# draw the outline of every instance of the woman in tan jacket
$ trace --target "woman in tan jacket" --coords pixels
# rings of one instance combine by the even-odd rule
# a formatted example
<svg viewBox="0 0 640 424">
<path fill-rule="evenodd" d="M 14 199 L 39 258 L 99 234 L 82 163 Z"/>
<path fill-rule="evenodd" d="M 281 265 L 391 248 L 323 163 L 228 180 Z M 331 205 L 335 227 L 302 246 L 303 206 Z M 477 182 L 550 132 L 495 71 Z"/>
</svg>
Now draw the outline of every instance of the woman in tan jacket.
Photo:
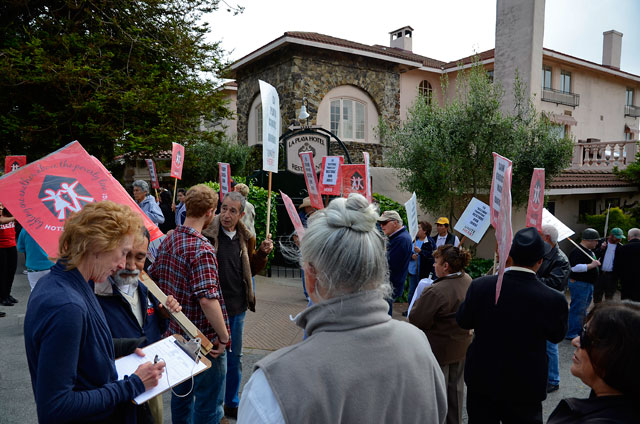
<svg viewBox="0 0 640 424">
<path fill-rule="evenodd" d="M 434 266 L 436 274 L 440 277 L 430 286 L 424 289 L 420 297 L 416 302 L 409 316 L 409 321 L 425 333 L 431 345 L 432 350 L 443 372 L 447 386 L 448 412 L 446 422 L 450 424 L 462 422 L 462 405 L 464 393 L 463 375 L 466 351 L 471 342 L 472 337 L 470 332 L 459 327 L 456 321 L 456 313 L 460 305 L 464 301 L 467 290 L 471 283 L 471 277 L 463 271 L 472 258 L 468 250 L 449 245 L 442 245 L 434 253 L 435 262 Z"/>
</svg>

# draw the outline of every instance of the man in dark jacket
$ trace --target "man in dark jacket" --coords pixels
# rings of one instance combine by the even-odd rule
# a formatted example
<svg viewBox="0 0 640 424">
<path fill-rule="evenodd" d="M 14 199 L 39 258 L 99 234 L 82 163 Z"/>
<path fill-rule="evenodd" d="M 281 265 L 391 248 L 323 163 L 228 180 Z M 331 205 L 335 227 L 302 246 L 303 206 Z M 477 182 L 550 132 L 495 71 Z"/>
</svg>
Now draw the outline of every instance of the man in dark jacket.
<svg viewBox="0 0 640 424">
<path fill-rule="evenodd" d="M 168 315 L 156 298 L 151 294 L 143 283 L 139 281 L 139 276 L 143 269 L 150 237 L 149 233 L 145 227 L 135 241 L 132 250 L 126 255 L 126 268 L 116 271 L 107 281 L 95 285 L 95 291 L 99 303 L 104 313 L 113 337 L 117 339 L 126 339 L 146 337 L 146 341 L 142 343 L 140 348 L 159 341 L 168 327 Z M 149 407 L 154 422 L 163 423 L 162 395 L 149 400 L 142 408 Z M 167 308 L 173 312 L 177 312 L 181 310 L 180 304 L 170 294 L 167 298 Z M 138 411 L 138 422 L 148 422 L 144 411 Z"/>
<path fill-rule="evenodd" d="M 390 282 L 392 286 L 393 290 L 392 298 L 389 302 L 389 315 L 392 314 L 393 301 L 398 297 L 402 295 L 404 288 L 408 272 L 408 267 L 412 254 L 412 240 L 410 235 L 403 223 L 402 219 L 397 211 L 384 211 L 378 220 L 383 232 L 388 237 L 387 256 Z"/>
<path fill-rule="evenodd" d="M 636 228 L 632 228 L 628 233 L 628 244 L 618 247 L 614 262 L 614 272 L 621 282 L 621 298 L 640 302 L 640 229 Z"/>
<path fill-rule="evenodd" d="M 513 264 L 504 275 L 499 301 L 495 303 L 497 276 L 480 277 L 473 281 L 456 316 L 457 322 L 463 329 L 475 329 L 475 337 L 467 352 L 465 370 L 465 382 L 467 386 L 467 409 L 470 422 L 497 422 L 542 423 L 542 402 L 546 397 L 547 371 L 546 340 L 557 342 L 561 341 L 566 331 L 567 321 L 567 302 L 562 294 L 544 285 L 535 274 L 541 265 L 545 251 L 544 242 L 535 228 L 526 228 L 515 234 L 509 256 Z"/>
<path fill-rule="evenodd" d="M 538 279 L 549 287 L 557 290 L 561 293 L 565 292 L 571 268 L 567 257 L 557 245 L 558 235 L 557 229 L 551 225 L 544 225 L 542 229 L 541 235 L 546 244 L 547 251 L 543 258 L 543 262 L 537 272 Z M 560 381 L 559 370 L 559 361 L 558 344 L 547 341 L 547 355 L 549 360 L 548 369 L 548 374 L 547 393 L 558 390 Z"/>
</svg>

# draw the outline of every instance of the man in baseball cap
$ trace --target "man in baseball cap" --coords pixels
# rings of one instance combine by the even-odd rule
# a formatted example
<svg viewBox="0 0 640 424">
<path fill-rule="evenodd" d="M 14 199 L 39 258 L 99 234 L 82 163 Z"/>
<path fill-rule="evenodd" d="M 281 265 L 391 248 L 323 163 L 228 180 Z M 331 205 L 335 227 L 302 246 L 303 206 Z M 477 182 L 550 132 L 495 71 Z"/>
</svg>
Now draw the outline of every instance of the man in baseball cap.
<svg viewBox="0 0 640 424">
<path fill-rule="evenodd" d="M 389 314 L 392 315 L 393 300 L 402 295 L 408 272 L 408 267 L 412 252 L 412 240 L 410 235 L 403 223 L 402 219 L 397 211 L 389 210 L 382 213 L 378 220 L 383 233 L 388 237 L 387 252 L 387 257 L 391 284 L 393 288 L 393 292 L 392 299 L 389 303 Z"/>
<path fill-rule="evenodd" d="M 593 297 L 594 303 L 602 302 L 603 294 L 606 300 L 611 300 L 616 292 L 618 283 L 618 278 L 614 272 L 614 262 L 617 250 L 621 245 L 620 241 L 626 238 L 622 230 L 616 227 L 611 230 L 608 241 L 603 242 L 599 249 L 598 256 L 602 264 L 601 269 L 595 284 Z"/>
<path fill-rule="evenodd" d="M 436 244 L 436 248 L 446 244 L 452 245 L 456 247 L 459 245 L 459 241 L 458 237 L 453 234 L 449 232 L 449 219 L 446 217 L 440 217 L 436 222 L 437 235 L 435 238 Z"/>
</svg>

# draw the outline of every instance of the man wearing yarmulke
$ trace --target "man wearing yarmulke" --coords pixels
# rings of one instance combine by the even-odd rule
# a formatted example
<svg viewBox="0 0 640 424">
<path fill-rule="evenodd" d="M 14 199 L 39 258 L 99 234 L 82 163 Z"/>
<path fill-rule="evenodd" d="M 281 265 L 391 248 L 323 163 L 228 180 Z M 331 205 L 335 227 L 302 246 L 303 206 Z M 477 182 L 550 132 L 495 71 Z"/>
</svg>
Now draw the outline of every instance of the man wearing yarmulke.
<svg viewBox="0 0 640 424">
<path fill-rule="evenodd" d="M 470 422 L 497 422 L 542 423 L 542 402 L 546 397 L 548 371 L 547 366 L 546 340 L 557 343 L 563 339 L 567 328 L 568 305 L 564 296 L 559 292 L 546 286 L 535 275 L 542 263 L 545 250 L 545 243 L 535 228 L 526 228 L 515 233 L 509 257 L 513 264 L 504 274 L 499 298 L 496 304 L 497 275 L 476 278 L 471 284 L 455 318 L 461 328 L 474 330 L 476 336 L 467 351 L 464 377 L 467 388 L 467 410 Z"/>
</svg>

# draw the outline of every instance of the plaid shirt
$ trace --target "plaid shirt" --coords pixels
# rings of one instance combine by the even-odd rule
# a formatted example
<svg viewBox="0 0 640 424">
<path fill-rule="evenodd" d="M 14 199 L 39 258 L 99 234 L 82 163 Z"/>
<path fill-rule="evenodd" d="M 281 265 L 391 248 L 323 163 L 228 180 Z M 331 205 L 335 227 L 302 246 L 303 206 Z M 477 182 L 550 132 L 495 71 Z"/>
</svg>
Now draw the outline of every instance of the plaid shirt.
<svg viewBox="0 0 640 424">
<path fill-rule="evenodd" d="M 158 250 L 155 262 L 150 266 L 148 271 L 150 275 L 165 294 L 172 294 L 181 305 L 183 312 L 193 323 L 210 341 L 214 340 L 217 336 L 201 308 L 198 300 L 203 297 L 219 300 L 227 330 L 230 335 L 228 317 L 219 282 L 217 261 L 214 248 L 211 244 L 202 234 L 190 227 L 178 226 L 172 234 L 164 239 Z M 173 333 L 182 333 L 181 327 L 172 320 L 169 327 Z"/>
</svg>

